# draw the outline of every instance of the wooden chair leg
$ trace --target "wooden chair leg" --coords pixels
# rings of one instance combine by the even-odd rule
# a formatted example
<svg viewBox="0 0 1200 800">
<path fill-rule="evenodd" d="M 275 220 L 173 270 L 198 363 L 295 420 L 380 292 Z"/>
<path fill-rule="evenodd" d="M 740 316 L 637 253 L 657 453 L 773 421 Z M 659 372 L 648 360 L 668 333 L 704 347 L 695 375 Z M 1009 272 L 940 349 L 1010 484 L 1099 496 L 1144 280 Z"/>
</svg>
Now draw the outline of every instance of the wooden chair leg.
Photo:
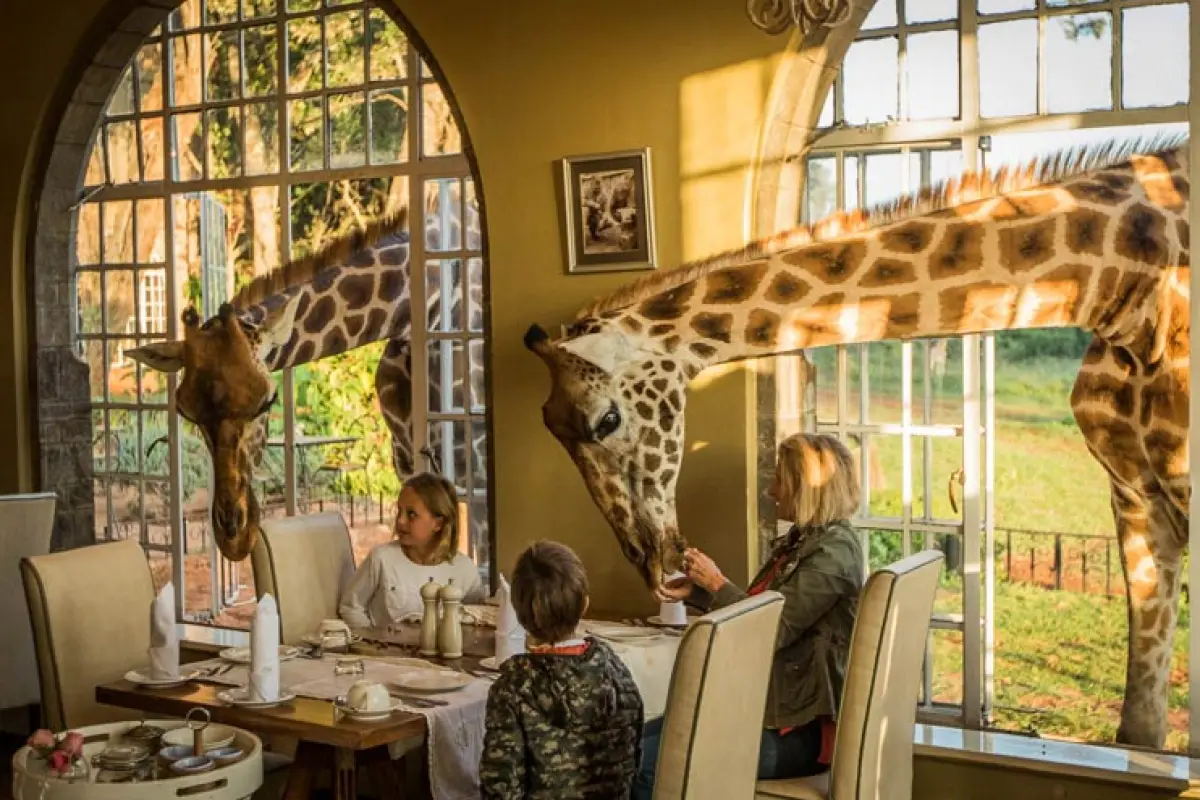
<svg viewBox="0 0 1200 800">
<path fill-rule="evenodd" d="M 412 796 L 406 789 L 401 773 L 403 762 L 392 761 L 387 747 L 383 746 L 366 751 L 360 755 L 360 763 L 365 766 L 370 777 L 372 787 L 378 797 L 389 800 L 393 799 L 408 798 Z"/>
<path fill-rule="evenodd" d="M 297 746 L 295 759 L 290 771 L 284 796 L 285 800 L 309 800 L 315 783 L 316 773 L 322 763 L 326 762 L 329 748 L 321 745 L 305 741 L 300 741 Z"/>
<path fill-rule="evenodd" d="M 335 748 L 334 753 L 333 774 L 334 800 L 357 800 L 357 768 L 355 751 L 347 748 Z"/>
</svg>

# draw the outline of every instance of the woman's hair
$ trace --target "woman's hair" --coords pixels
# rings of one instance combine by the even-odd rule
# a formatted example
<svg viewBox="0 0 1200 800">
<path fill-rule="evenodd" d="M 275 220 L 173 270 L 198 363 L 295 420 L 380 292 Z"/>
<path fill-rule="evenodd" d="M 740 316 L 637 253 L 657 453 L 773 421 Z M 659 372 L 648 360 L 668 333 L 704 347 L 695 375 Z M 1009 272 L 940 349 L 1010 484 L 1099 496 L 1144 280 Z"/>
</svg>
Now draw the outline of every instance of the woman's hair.
<svg viewBox="0 0 1200 800">
<path fill-rule="evenodd" d="M 458 510 L 457 495 L 453 484 L 443 477 L 430 473 L 422 473 L 405 480 L 402 488 L 411 488 L 418 496 L 431 514 L 442 522 L 441 528 L 434 534 L 435 544 L 431 551 L 432 563 L 449 562 L 453 560 L 458 540 Z"/>
<path fill-rule="evenodd" d="M 795 524 L 800 528 L 825 525 L 836 520 L 849 519 L 859 506 L 861 490 L 852 453 L 843 443 L 832 435 L 801 433 L 787 438 L 779 445 L 777 468 L 782 503 L 792 503 Z"/>
<path fill-rule="evenodd" d="M 586 573 L 578 556 L 567 546 L 553 541 L 539 541 L 529 546 L 518 558 L 513 574 L 511 593 L 514 609 L 519 622 L 538 641 L 549 644 L 571 638 L 585 610 L 589 589 Z"/>
</svg>

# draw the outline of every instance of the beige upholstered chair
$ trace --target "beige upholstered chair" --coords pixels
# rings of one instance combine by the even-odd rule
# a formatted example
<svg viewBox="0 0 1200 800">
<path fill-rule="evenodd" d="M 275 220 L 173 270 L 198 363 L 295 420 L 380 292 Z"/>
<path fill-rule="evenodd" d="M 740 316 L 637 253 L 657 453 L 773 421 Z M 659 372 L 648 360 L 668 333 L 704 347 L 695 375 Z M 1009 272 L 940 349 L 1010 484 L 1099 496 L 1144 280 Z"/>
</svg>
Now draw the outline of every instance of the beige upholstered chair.
<svg viewBox="0 0 1200 800">
<path fill-rule="evenodd" d="M 334 512 L 264 520 L 261 535 L 251 555 L 257 596 L 271 593 L 279 607 L 282 643 L 298 644 L 304 635 L 316 631 L 321 619 L 338 617 L 338 602 L 342 589 L 348 585 L 354 574 L 354 560 L 349 532 L 341 515 Z"/>
<path fill-rule="evenodd" d="M 47 554 L 50 547 L 56 498 L 53 493 L 0 496 L 0 619 L 6 620 L 3 646 L 0 646 L 0 673 L 4 678 L 0 683 L 0 710 L 32 706 L 39 702 L 39 684 L 33 638 L 18 564 L 22 558 Z"/>
<path fill-rule="evenodd" d="M 914 722 L 927 633 L 943 557 L 939 551 L 923 551 L 871 574 L 864 588 L 852 638 L 846 685 L 843 691 L 831 772 L 813 778 L 757 782 L 756 799 L 796 798 L 802 800 L 912 800 Z"/>
<path fill-rule="evenodd" d="M 55 730 L 138 717 L 134 712 L 100 705 L 94 699 L 95 685 L 120 679 L 127 671 L 146 664 L 149 641 L 149 612 L 154 593 L 150 569 L 142 548 L 136 541 L 124 540 L 22 559 L 21 570 L 35 641 L 45 724 Z"/>
<path fill-rule="evenodd" d="M 782 595 L 772 591 L 756 595 L 697 619 L 684 633 L 673 669 L 664 717 L 653 796 L 657 800 L 683 800 L 687 798 L 734 798 L 750 796 L 755 779 L 762 720 L 777 629 L 783 605 Z"/>
</svg>

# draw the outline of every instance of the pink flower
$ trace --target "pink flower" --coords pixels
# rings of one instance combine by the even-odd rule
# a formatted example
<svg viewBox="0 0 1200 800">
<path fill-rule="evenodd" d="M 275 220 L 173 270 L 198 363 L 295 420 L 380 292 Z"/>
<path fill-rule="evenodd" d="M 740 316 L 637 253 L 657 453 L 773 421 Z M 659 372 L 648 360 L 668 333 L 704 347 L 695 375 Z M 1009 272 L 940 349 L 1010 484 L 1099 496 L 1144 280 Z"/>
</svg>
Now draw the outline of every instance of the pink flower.
<svg viewBox="0 0 1200 800">
<path fill-rule="evenodd" d="M 63 750 L 56 750 L 49 755 L 47 760 L 52 774 L 59 775 L 65 773 L 70 766 L 72 762 L 71 756 Z"/>
<path fill-rule="evenodd" d="M 72 761 L 82 756 L 83 752 L 84 739 L 83 735 L 77 732 L 69 732 L 57 746 L 61 751 L 66 752 Z"/>
<path fill-rule="evenodd" d="M 56 743 L 55 737 L 51 731 L 44 729 L 39 729 L 32 734 L 26 744 L 35 749 L 53 749 Z"/>
</svg>

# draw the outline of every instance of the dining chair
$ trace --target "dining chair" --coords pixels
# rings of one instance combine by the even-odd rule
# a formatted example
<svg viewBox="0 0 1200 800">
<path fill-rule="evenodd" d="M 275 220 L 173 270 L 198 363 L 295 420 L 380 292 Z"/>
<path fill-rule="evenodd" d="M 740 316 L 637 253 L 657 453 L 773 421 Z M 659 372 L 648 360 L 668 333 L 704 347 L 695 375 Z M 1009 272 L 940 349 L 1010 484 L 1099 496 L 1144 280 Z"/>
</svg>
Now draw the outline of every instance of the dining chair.
<svg viewBox="0 0 1200 800">
<path fill-rule="evenodd" d="M 56 501 L 55 493 L 0 495 L 0 618 L 5 620 L 4 646 L 0 648 L 0 675 L 6 676 L 0 683 L 0 710 L 35 706 L 40 700 L 37 665 L 33 637 L 22 584 L 19 565 L 22 558 L 46 554 L 50 548 Z"/>
<path fill-rule="evenodd" d="M 140 545 L 134 540 L 123 540 L 21 559 L 20 566 L 35 646 L 45 725 L 56 731 L 86 725 L 138 718 L 132 711 L 98 704 L 94 699 L 95 686 L 121 679 L 127 671 L 146 665 L 149 642 L 149 616 L 154 590 L 148 561 Z"/>
<path fill-rule="evenodd" d="M 748 797 L 752 793 L 757 767 L 763 709 L 765 704 L 775 640 L 784 601 L 780 593 L 768 590 L 696 619 L 683 634 L 672 673 L 664 715 L 653 793 L 654 800 L 675 800 Z"/>
<path fill-rule="evenodd" d="M 851 641 L 846 681 L 843 689 L 831 768 L 827 773 L 809 778 L 758 781 L 754 797 L 758 800 L 828 800 L 912 800 L 914 723 L 929 624 L 944 557 L 940 551 L 928 550 L 910 556 L 872 573 L 863 588 Z"/>
<path fill-rule="evenodd" d="M 259 598 L 268 592 L 276 599 L 281 625 L 281 643 L 299 644 L 304 635 L 316 632 L 322 619 L 337 617 L 340 594 L 353 577 L 355 568 L 349 532 L 340 512 L 327 512 L 265 520 L 257 543 L 251 554 L 256 593 Z"/>
</svg>

